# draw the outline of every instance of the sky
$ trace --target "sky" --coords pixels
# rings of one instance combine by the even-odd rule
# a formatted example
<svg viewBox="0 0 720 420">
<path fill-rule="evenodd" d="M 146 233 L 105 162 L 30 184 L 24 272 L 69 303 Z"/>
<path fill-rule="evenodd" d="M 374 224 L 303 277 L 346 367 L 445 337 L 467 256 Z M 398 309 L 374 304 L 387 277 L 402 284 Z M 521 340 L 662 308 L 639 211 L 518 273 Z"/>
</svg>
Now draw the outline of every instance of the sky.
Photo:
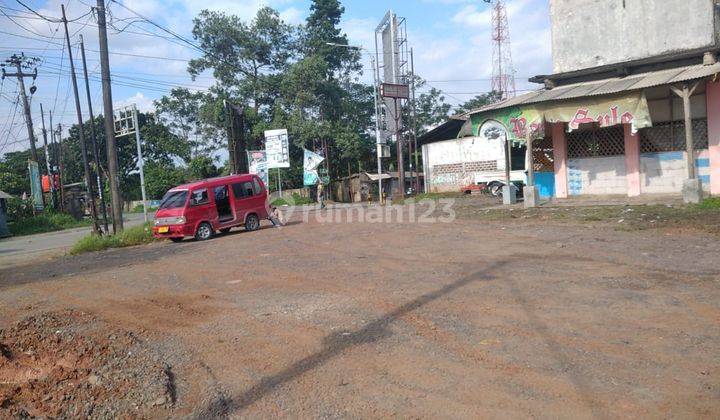
<svg viewBox="0 0 720 420">
<path fill-rule="evenodd" d="M 110 63 L 113 80 L 114 107 L 135 104 L 143 111 L 153 111 L 153 102 L 170 91 L 173 85 L 202 90 L 214 83 L 211 74 L 204 74 L 193 81 L 187 74 L 187 61 L 200 54 L 152 25 L 136 21 L 125 7 L 191 40 L 192 20 L 204 8 L 233 14 L 250 21 L 260 7 L 269 6 L 277 10 L 287 23 L 301 24 L 309 14 L 310 0 L 121 0 L 117 2 L 106 0 L 115 28 L 109 28 Z M 481 93 L 489 91 L 492 66 L 491 16 L 488 4 L 483 1 L 457 0 L 344 0 L 345 13 L 341 25 L 351 43 L 374 51 L 374 30 L 389 8 L 406 20 L 408 43 L 414 49 L 416 74 L 428 81 L 426 88 L 434 87 L 443 91 L 447 102 L 456 106 Z M 26 79 L 27 89 L 33 82 L 37 88 L 31 102 L 32 116 L 38 138 L 42 144 L 39 102 L 54 114 L 53 124 L 62 123 L 65 127 L 77 122 L 71 86 L 67 51 L 63 51 L 64 33 L 61 24 L 41 19 L 15 0 L 0 0 L 0 62 L 19 51 L 41 59 L 36 80 Z M 527 81 L 530 76 L 551 73 L 550 21 L 548 0 L 506 0 L 509 24 L 512 56 L 518 93 L 540 87 Z M 45 17 L 57 18 L 61 16 L 61 3 L 65 2 L 76 72 L 81 77 L 82 67 L 78 51 L 79 39 L 83 35 L 86 48 L 93 111 L 96 115 L 102 112 L 102 93 L 100 83 L 97 25 L 93 15 L 89 13 L 96 0 L 20 0 Z M 0 154 L 30 147 L 20 102 L 16 107 L 18 88 L 16 78 L 6 78 L 0 86 Z M 83 119 L 89 118 L 83 80 L 78 78 Z M 363 79 L 370 83 L 372 79 L 369 57 L 364 57 L 366 70 Z"/>
</svg>

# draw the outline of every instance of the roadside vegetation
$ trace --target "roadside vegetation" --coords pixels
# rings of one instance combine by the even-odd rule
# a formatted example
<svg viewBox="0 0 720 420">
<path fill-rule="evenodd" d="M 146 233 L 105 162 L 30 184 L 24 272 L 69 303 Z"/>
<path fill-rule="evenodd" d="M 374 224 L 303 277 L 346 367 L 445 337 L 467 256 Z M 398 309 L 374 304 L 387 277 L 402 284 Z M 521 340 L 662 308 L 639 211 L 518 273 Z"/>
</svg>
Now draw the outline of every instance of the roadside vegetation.
<svg viewBox="0 0 720 420">
<path fill-rule="evenodd" d="M 424 193 L 418 194 L 414 196 L 399 200 L 393 200 L 392 203 L 393 205 L 398 204 L 407 204 L 413 202 L 419 202 L 425 200 L 435 200 L 451 198 L 460 198 L 465 196 L 465 194 L 461 192 L 441 192 L 439 193 Z"/>
<path fill-rule="evenodd" d="M 278 198 L 272 201 L 271 205 L 278 207 L 287 205 L 290 206 L 294 206 L 312 204 L 316 202 L 308 197 L 303 197 L 296 193 L 293 193 L 292 198 L 288 200 L 284 198 Z"/>
<path fill-rule="evenodd" d="M 86 219 L 78 220 L 67 214 L 63 213 L 59 213 L 52 210 L 47 210 L 43 213 L 33 214 L 31 208 L 31 203 L 27 203 L 17 199 L 10 199 L 8 205 L 8 217 L 9 215 L 8 228 L 13 236 L 21 236 L 87 226 L 91 224 L 91 221 Z"/>
<path fill-rule="evenodd" d="M 596 206 L 541 207 L 529 209 L 520 208 L 504 209 L 497 208 L 487 209 L 482 209 L 460 206 L 457 213 L 459 217 L 472 218 L 477 218 L 485 220 L 516 220 L 565 222 L 611 224 L 618 230 L 633 231 L 662 228 L 697 230 L 720 235 L 720 198 L 709 198 L 698 204 L 684 205 L 630 205 Z"/>
<path fill-rule="evenodd" d="M 126 229 L 116 235 L 107 235 L 103 236 L 95 235 L 89 235 L 79 240 L 70 251 L 70 254 L 75 255 L 90 252 L 99 251 L 111 248 L 119 248 L 150 243 L 156 241 L 152 234 L 151 223 Z"/>
</svg>

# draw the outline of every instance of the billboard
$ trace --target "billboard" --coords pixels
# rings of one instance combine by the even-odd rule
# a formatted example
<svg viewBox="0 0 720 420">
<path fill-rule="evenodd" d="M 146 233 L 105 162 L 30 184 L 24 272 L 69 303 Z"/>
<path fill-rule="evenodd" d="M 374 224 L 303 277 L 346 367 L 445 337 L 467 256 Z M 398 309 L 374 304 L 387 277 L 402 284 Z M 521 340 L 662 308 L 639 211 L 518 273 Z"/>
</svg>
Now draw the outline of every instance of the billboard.
<svg viewBox="0 0 720 420">
<path fill-rule="evenodd" d="M 247 151 L 249 173 L 258 175 L 258 176 L 264 183 L 266 188 L 268 188 L 269 178 L 266 155 L 266 150 L 260 150 L 258 151 Z"/>
<path fill-rule="evenodd" d="M 278 129 L 276 130 L 268 130 L 264 132 L 265 138 L 265 148 L 267 163 L 267 168 L 287 168 L 290 166 L 289 157 L 289 144 L 288 133 L 286 129 Z"/>
<path fill-rule="evenodd" d="M 394 12 L 388 11 L 376 29 L 376 42 L 379 35 L 382 51 L 377 52 L 380 56 L 382 61 L 381 80 L 386 83 L 395 84 L 403 82 L 401 75 L 401 55 L 399 37 L 399 30 L 398 19 Z M 382 103 L 384 114 L 385 132 L 384 137 L 387 138 L 395 134 L 402 125 L 401 113 L 395 114 L 396 107 L 394 98 L 387 97 L 382 99 Z M 401 109 L 398 103 L 398 109 Z"/>
<path fill-rule="evenodd" d="M 41 178 L 39 170 L 39 166 L 36 161 L 28 160 L 28 167 L 30 179 L 31 195 L 34 205 L 37 210 L 43 210 L 43 196 Z"/>
<path fill-rule="evenodd" d="M 304 160 L 303 164 L 304 174 L 304 185 L 307 186 L 316 185 L 319 179 L 318 168 L 320 164 L 324 161 L 324 157 L 316 153 L 310 151 L 304 148 Z"/>
</svg>

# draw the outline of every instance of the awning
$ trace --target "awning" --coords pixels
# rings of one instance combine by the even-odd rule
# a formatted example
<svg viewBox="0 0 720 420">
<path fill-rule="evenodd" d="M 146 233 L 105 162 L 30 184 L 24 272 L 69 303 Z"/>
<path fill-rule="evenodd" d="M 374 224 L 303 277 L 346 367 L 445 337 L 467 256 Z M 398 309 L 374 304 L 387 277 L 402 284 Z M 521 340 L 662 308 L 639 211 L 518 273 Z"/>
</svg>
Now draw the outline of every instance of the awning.
<svg viewBox="0 0 720 420">
<path fill-rule="evenodd" d="M 560 86 L 552 89 L 542 89 L 479 108 L 468 112 L 468 115 L 516 106 L 563 100 L 612 94 L 643 89 L 658 86 L 699 79 L 720 73 L 720 62 L 710 65 L 701 64 L 677 67 L 670 69 L 635 74 L 623 77 L 617 77 Z"/>
<path fill-rule="evenodd" d="M 583 124 L 595 123 L 601 127 L 607 127 L 620 124 L 630 124 L 633 130 L 652 126 L 647 101 L 643 92 L 627 92 L 623 94 L 599 97 L 587 97 L 576 99 L 516 106 L 471 114 L 474 135 L 487 137 L 485 131 L 490 130 L 487 134 L 496 137 L 502 133 L 499 123 L 507 134 L 509 140 L 516 142 L 523 142 L 530 138 L 539 138 L 544 136 L 544 130 L 545 122 L 567 122 L 569 131 L 577 129 Z"/>
<path fill-rule="evenodd" d="M 372 173 L 366 172 L 366 174 L 370 180 L 375 181 L 377 181 L 379 177 L 384 180 L 387 179 L 391 179 L 392 177 L 388 174 L 386 174 L 384 173 L 379 176 L 378 175 L 377 173 Z"/>
</svg>

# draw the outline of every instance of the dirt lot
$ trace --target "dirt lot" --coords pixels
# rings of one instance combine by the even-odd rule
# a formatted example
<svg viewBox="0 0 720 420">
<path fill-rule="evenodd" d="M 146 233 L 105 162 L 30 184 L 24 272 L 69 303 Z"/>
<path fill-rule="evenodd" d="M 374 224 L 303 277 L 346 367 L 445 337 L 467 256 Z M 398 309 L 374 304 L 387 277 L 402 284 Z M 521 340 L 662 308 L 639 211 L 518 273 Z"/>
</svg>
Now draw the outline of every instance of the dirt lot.
<svg viewBox="0 0 720 420">
<path fill-rule="evenodd" d="M 715 417 L 720 410 L 720 247 L 718 236 L 692 229 L 660 228 L 628 231 L 617 229 L 617 222 L 523 217 L 488 218 L 466 207 L 454 223 L 316 223 L 293 223 L 284 228 L 232 233 L 207 242 L 165 243 L 80 256 L 0 271 L 0 416 L 39 415 L 114 417 L 454 417 Z"/>
</svg>

